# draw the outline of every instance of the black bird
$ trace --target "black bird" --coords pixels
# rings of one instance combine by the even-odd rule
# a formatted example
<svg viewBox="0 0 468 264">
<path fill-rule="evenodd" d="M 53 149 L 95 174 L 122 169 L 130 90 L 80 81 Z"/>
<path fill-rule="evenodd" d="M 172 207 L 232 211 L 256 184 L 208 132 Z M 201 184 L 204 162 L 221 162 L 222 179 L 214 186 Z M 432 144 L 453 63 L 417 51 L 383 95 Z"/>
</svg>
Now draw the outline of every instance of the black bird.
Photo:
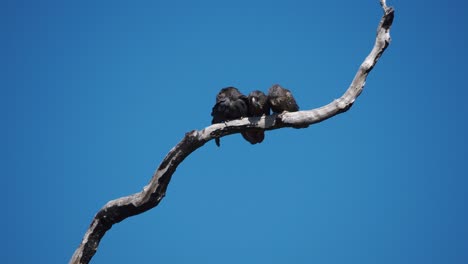
<svg viewBox="0 0 468 264">
<path fill-rule="evenodd" d="M 228 87 L 221 89 L 216 98 L 216 103 L 212 109 L 212 124 L 219 123 L 244 117 L 248 116 L 248 100 L 246 96 L 240 93 L 238 89 L 234 87 Z M 217 137 L 215 140 L 217 146 L 220 147 L 220 139 Z"/>
<path fill-rule="evenodd" d="M 258 90 L 254 90 L 256 91 L 251 92 L 248 97 L 249 109 L 249 116 L 256 116 L 269 115 L 270 113 L 270 109 L 268 101 L 268 97 L 262 92 Z"/>
<path fill-rule="evenodd" d="M 273 112 L 278 113 L 282 113 L 283 111 L 294 112 L 299 110 L 299 107 L 296 102 L 291 92 L 287 89 L 283 88 L 280 85 L 276 84 L 269 89 L 268 94 L 268 100 L 271 108 Z"/>
<path fill-rule="evenodd" d="M 250 93 L 248 97 L 248 101 L 249 117 L 255 117 L 265 115 L 270 115 L 270 108 L 267 96 L 262 92 L 257 90 Z M 245 140 L 253 144 L 261 143 L 264 139 L 264 130 L 260 129 L 251 130 L 246 132 L 241 133 Z"/>
</svg>

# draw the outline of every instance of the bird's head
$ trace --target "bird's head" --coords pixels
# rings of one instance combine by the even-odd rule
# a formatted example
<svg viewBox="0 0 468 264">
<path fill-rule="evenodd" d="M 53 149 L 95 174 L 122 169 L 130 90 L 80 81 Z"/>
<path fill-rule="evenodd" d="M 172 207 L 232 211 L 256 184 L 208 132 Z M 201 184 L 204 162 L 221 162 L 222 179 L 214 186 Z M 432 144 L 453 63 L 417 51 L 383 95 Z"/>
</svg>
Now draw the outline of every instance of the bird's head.
<svg viewBox="0 0 468 264">
<path fill-rule="evenodd" d="M 219 93 L 216 98 L 217 99 L 217 103 L 218 102 L 225 100 L 227 97 L 225 93 Z"/>
<path fill-rule="evenodd" d="M 250 99 L 250 104 L 257 107 L 261 107 L 259 102 L 259 98 L 256 96 L 252 96 L 248 99 Z"/>
<path fill-rule="evenodd" d="M 258 90 L 257 90 L 250 93 L 248 98 L 249 100 L 249 106 L 256 111 L 261 111 L 261 108 L 262 110 L 266 100 L 266 97 L 264 93 Z"/>
</svg>

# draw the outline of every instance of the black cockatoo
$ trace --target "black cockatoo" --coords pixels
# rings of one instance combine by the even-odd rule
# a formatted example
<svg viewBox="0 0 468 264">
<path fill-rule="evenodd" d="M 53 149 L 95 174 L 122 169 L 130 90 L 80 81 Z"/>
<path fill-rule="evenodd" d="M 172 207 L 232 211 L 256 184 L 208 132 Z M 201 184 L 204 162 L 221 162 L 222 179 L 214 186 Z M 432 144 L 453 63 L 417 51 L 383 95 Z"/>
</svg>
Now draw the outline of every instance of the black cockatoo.
<svg viewBox="0 0 468 264">
<path fill-rule="evenodd" d="M 234 87 L 227 87 L 220 90 L 220 91 L 216 97 L 216 103 L 212 109 L 212 124 L 219 123 L 244 117 L 248 117 L 248 100 L 246 96 L 240 93 L 238 89 Z M 219 147 L 220 145 L 220 138 L 215 138 L 216 145 Z"/>
<path fill-rule="evenodd" d="M 253 117 L 265 115 L 270 115 L 270 108 L 267 96 L 262 92 L 257 90 L 249 93 L 248 100 L 249 116 Z M 241 132 L 244 139 L 253 144 L 261 143 L 264 139 L 264 130 L 260 129 L 251 130 L 246 132 Z"/>
<path fill-rule="evenodd" d="M 268 100 L 271 108 L 273 112 L 278 113 L 282 113 L 283 111 L 294 112 L 299 110 L 299 107 L 296 102 L 291 92 L 287 89 L 283 88 L 280 85 L 276 84 L 269 89 L 268 94 Z"/>
</svg>

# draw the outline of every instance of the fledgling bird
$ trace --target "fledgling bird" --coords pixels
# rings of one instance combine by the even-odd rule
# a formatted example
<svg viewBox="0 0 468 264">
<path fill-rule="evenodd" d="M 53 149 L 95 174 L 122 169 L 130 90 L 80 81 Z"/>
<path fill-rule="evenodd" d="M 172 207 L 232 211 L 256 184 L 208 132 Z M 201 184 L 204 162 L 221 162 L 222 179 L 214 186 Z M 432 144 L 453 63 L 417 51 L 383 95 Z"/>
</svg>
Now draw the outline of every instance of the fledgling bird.
<svg viewBox="0 0 468 264">
<path fill-rule="evenodd" d="M 283 88 L 280 85 L 276 84 L 269 89 L 268 94 L 268 100 L 271 108 L 273 112 L 278 113 L 282 113 L 283 111 L 294 112 L 299 110 L 299 107 L 296 102 L 291 92 L 287 89 Z"/>
<path fill-rule="evenodd" d="M 239 118 L 248 116 L 248 100 L 246 96 L 241 93 L 237 88 L 233 87 L 227 87 L 222 89 L 221 89 L 216 98 L 216 104 L 213 106 L 211 114 L 213 118 L 212 120 L 212 124 L 225 122 L 231 120 L 237 119 Z M 215 140 L 217 146 L 220 147 L 220 139 L 217 137 Z"/>
<path fill-rule="evenodd" d="M 270 111 L 270 105 L 269 107 L 268 97 L 262 92 L 257 90 L 250 93 L 248 97 L 248 102 L 249 116 L 254 117 L 265 115 L 269 115 Z M 264 139 L 264 130 L 260 129 L 256 129 L 248 131 L 241 133 L 245 140 L 253 144 L 261 143 Z"/>
<path fill-rule="evenodd" d="M 258 90 L 255 90 L 249 94 L 248 99 L 249 112 L 249 116 L 256 116 L 269 115 L 270 111 L 270 105 L 269 107 L 268 97 L 262 92 Z"/>
</svg>

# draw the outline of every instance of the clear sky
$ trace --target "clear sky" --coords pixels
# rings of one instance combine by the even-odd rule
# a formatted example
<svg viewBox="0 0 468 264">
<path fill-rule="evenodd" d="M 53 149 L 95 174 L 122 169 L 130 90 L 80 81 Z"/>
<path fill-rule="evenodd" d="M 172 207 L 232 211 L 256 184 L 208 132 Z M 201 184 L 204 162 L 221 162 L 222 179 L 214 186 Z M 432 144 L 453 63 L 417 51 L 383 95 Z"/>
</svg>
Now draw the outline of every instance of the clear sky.
<svg viewBox="0 0 468 264">
<path fill-rule="evenodd" d="M 377 0 L 353 1 L 198 0 L 152 1 L 4 1 L 0 5 L 1 46 L 0 53 L 1 160 L 3 209 L 0 219 L 3 230 L 2 263 L 67 263 L 83 236 L 94 215 L 107 201 L 140 191 L 169 150 L 181 140 L 185 132 L 209 126 L 216 93 L 223 87 L 234 85 L 245 93 L 258 89 L 266 91 L 274 82 L 292 90 L 302 110 L 319 107 L 340 96 L 346 90 L 362 61 L 371 50 L 382 11 Z M 388 1 L 396 10 L 391 44 L 369 77 L 364 91 L 349 112 L 305 129 L 284 129 L 267 132 L 265 141 L 259 145 L 250 145 L 237 134 L 222 138 L 221 149 L 210 142 L 187 158 L 174 174 L 165 198 L 158 207 L 114 226 L 103 239 L 92 263 L 360 263 L 445 263 L 468 263 L 467 87 L 466 82 L 467 36 L 466 1 Z"/>
</svg>

